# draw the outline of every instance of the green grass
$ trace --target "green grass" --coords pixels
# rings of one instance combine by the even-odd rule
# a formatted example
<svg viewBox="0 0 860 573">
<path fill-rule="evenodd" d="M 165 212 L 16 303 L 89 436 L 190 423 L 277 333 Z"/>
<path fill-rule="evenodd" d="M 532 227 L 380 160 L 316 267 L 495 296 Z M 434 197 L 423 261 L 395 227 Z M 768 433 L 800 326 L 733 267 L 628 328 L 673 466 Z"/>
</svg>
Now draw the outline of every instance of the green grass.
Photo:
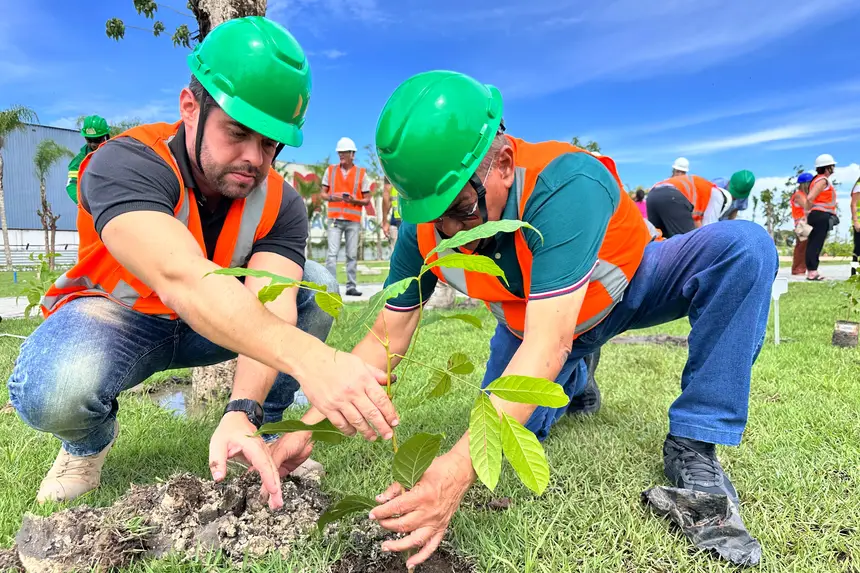
<svg viewBox="0 0 860 573">
<path fill-rule="evenodd" d="M 537 498 L 519 484 L 508 466 L 494 494 L 476 485 L 466 497 L 447 537 L 457 550 L 477 560 L 483 572 L 624 571 L 736 571 L 734 567 L 692 550 L 690 542 L 640 505 L 640 491 L 664 482 L 660 450 L 667 428 L 666 410 L 676 396 L 687 351 L 681 348 L 607 344 L 597 374 L 604 400 L 602 411 L 590 419 L 560 421 L 545 445 L 553 477 L 544 496 Z M 831 348 L 830 337 L 840 301 L 837 288 L 819 284 L 793 284 L 781 301 L 781 336 L 793 340 L 775 347 L 770 333 L 753 372 L 749 425 L 741 448 L 720 448 L 721 459 L 741 493 L 745 523 L 764 548 L 761 572 L 860 571 L 860 351 Z M 207 475 L 208 438 L 218 420 L 217 410 L 187 421 L 162 411 L 142 396 L 120 397 L 122 432 L 105 468 L 102 488 L 82 501 L 96 505 L 109 504 L 132 483 L 150 483 L 181 470 Z M 26 510 L 46 515 L 57 507 L 39 508 L 32 500 L 39 482 L 56 454 L 57 442 L 24 426 L 13 414 L 3 414 L 0 425 L 0 545 L 9 546 Z M 427 400 L 421 391 L 428 372 L 415 366 L 401 385 L 396 402 L 401 413 L 400 440 L 420 431 L 445 432 L 445 449 L 464 431 L 475 391 L 459 387 L 441 399 Z M 376 494 L 389 484 L 390 451 L 386 445 L 355 440 L 339 446 L 318 445 L 313 456 L 327 466 L 322 488 L 333 494 Z M 479 332 L 457 321 L 436 322 L 422 333 L 417 353 L 424 360 L 442 364 L 453 351 L 465 352 L 477 365 L 486 360 L 493 319 L 484 310 L 476 310 L 486 326 Z M 251 563 L 253 571 L 324 571 L 349 543 L 346 535 L 333 544 L 316 537 L 284 561 L 275 557 Z M 218 562 L 181 564 L 171 560 L 136 566 L 133 571 L 227 571 Z M 18 340 L 0 337 L 0 377 L 7 378 L 19 345 Z M 511 496 L 511 510 L 493 513 L 480 508 L 492 496 Z M 3 321 L 4 331 L 27 335 L 36 325 L 36 321 Z M 685 320 L 647 330 L 681 336 L 690 330 Z M 345 339 L 342 328 L 333 332 L 329 343 L 347 350 L 356 341 Z M 479 368 L 469 378 L 478 383 L 483 370 Z"/>
<path fill-rule="evenodd" d="M 35 276 L 35 271 L 17 271 L 17 283 L 13 282 L 13 272 L 9 271 L 0 271 L 0 297 L 10 297 L 20 295 L 24 287 L 24 281 L 33 279 Z"/>
</svg>

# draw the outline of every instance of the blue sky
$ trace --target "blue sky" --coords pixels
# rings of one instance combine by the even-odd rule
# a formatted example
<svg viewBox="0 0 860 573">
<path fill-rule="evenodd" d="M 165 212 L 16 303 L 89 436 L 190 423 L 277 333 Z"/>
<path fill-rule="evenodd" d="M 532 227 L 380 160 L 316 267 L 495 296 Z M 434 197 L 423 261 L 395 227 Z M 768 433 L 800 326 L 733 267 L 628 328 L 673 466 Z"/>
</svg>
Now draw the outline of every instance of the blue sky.
<svg viewBox="0 0 860 573">
<path fill-rule="evenodd" d="M 331 153 L 339 136 L 350 136 L 361 146 L 371 142 L 379 110 L 398 83 L 416 72 L 439 68 L 461 70 L 502 89 L 509 133 L 529 140 L 595 138 L 617 162 L 625 184 L 649 186 L 666 175 L 675 156 L 687 155 L 695 172 L 711 179 L 745 167 L 756 172 L 761 186 L 783 181 L 797 163 L 810 166 L 818 153 L 832 153 L 840 164 L 841 202 L 847 209 L 847 193 L 858 173 L 860 130 L 860 46 L 855 39 L 860 23 L 860 3 L 856 0 L 722 0 L 620 0 L 600 2 L 552 0 L 347 0 L 269 0 L 269 16 L 286 25 L 310 54 L 314 82 L 303 148 L 282 152 L 282 160 L 317 161 Z M 111 119 L 138 117 L 145 121 L 176 119 L 178 92 L 188 79 L 184 48 L 173 48 L 169 40 L 130 28 L 119 44 L 104 35 L 105 20 L 116 15 L 129 25 L 152 26 L 134 11 L 131 0 L 94 0 L 75 2 L 0 0 L 0 108 L 17 102 L 34 107 L 43 123 L 71 127 L 79 114 L 100 113 Z M 158 15 L 169 30 L 187 20 L 163 6 Z"/>
</svg>

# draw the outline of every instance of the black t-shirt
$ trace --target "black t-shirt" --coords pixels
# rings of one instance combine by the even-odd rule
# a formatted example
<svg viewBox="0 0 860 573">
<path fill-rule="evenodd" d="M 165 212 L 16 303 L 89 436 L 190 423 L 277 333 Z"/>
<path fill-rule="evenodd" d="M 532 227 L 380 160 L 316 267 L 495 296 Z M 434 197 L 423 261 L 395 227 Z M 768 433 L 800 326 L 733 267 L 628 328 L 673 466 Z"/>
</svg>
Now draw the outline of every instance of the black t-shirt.
<svg viewBox="0 0 860 573">
<path fill-rule="evenodd" d="M 178 179 L 170 166 L 148 146 L 130 137 L 111 139 L 93 155 L 81 179 L 81 202 L 92 216 L 99 236 L 109 220 L 123 213 L 134 211 L 157 211 L 173 216 L 181 191 Z M 303 267 L 305 260 L 305 249 L 308 233 L 307 210 L 303 200 L 293 187 L 285 182 L 283 186 L 283 196 L 278 215 L 269 234 L 253 243 L 252 252 L 272 252 L 288 258 Z M 223 196 L 214 210 L 210 210 L 201 194 L 195 192 L 208 258 L 212 258 L 232 200 Z M 186 147 L 184 126 L 169 143 L 186 185 L 196 188 Z"/>
</svg>

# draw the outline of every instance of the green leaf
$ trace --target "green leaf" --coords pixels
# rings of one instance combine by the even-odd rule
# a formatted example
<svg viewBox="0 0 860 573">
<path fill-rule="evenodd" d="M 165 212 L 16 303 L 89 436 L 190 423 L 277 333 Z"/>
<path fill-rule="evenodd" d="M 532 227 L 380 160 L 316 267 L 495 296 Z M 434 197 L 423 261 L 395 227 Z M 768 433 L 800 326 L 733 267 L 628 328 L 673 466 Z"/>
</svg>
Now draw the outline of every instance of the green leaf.
<svg viewBox="0 0 860 573">
<path fill-rule="evenodd" d="M 334 503 L 322 514 L 317 522 L 318 530 L 323 531 L 326 525 L 332 522 L 337 521 L 350 514 L 362 511 L 368 511 L 376 507 L 377 503 L 372 499 L 361 496 L 352 495 L 344 498 Z"/>
<path fill-rule="evenodd" d="M 501 425 L 501 441 L 504 454 L 524 485 L 539 495 L 543 493 L 549 482 L 549 469 L 542 446 L 535 435 L 506 413 L 503 411 Z"/>
<path fill-rule="evenodd" d="M 469 374 L 474 371 L 474 365 L 471 363 L 466 355 L 462 353 L 455 353 L 448 359 L 448 369 L 450 373 L 457 374 Z"/>
<path fill-rule="evenodd" d="M 213 274 L 239 277 L 240 276 L 249 276 L 259 278 L 270 278 L 276 283 L 292 284 L 301 282 L 290 278 L 281 276 L 267 271 L 256 269 L 236 268 L 223 268 L 211 272 L 206 275 Z"/>
<path fill-rule="evenodd" d="M 287 433 L 305 431 L 312 431 L 312 440 L 335 444 L 342 442 L 347 436 L 341 432 L 327 419 L 316 424 L 310 425 L 298 420 L 284 420 L 262 425 L 254 435 Z"/>
<path fill-rule="evenodd" d="M 494 394 L 500 398 L 513 402 L 557 408 L 566 406 L 570 400 L 564 392 L 562 386 L 547 379 L 516 375 L 500 377 L 488 385 L 485 390 Z"/>
<path fill-rule="evenodd" d="M 370 298 L 367 304 L 360 312 L 353 325 L 349 330 L 347 334 L 348 337 L 364 332 L 366 326 L 371 327 L 386 301 L 399 295 L 406 291 L 409 286 L 417 278 L 413 277 L 409 277 L 392 284 Z"/>
<path fill-rule="evenodd" d="M 429 396 L 432 398 L 440 397 L 447 393 L 451 388 L 452 382 L 450 374 L 438 371 L 435 371 L 430 380 L 430 383 L 435 385 Z"/>
<path fill-rule="evenodd" d="M 482 328 L 482 322 L 479 317 L 471 314 L 460 314 L 446 315 L 438 313 L 432 313 L 423 322 L 423 326 L 427 326 L 436 322 L 443 320 L 459 320 L 467 323 L 477 328 Z"/>
<path fill-rule="evenodd" d="M 512 232 L 522 228 L 527 228 L 537 233 L 543 241 L 543 238 L 539 231 L 528 223 L 517 220 L 502 220 L 488 222 L 468 230 L 458 232 L 455 236 L 441 241 L 428 255 L 425 262 L 434 254 L 449 249 L 453 249 L 467 244 L 473 241 L 484 238 L 491 237 L 500 232 Z"/>
<path fill-rule="evenodd" d="M 339 317 L 344 304 L 341 296 L 339 293 L 317 292 L 315 295 L 315 300 L 320 309 L 327 313 L 335 319 Z"/>
<path fill-rule="evenodd" d="M 298 286 L 298 283 L 292 284 L 281 283 L 279 284 L 272 284 L 262 287 L 258 292 L 258 298 L 262 305 L 275 300 L 288 288 L 292 288 Z"/>
<path fill-rule="evenodd" d="M 472 463 L 479 478 L 490 490 L 494 490 L 498 482 L 501 470 L 502 450 L 500 431 L 500 422 L 498 414 L 489 397 L 485 392 L 481 391 L 470 413 L 469 430 L 469 446 Z"/>
<path fill-rule="evenodd" d="M 458 253 L 450 253 L 426 265 L 423 270 L 435 267 L 454 268 L 460 268 L 466 270 L 501 277 L 507 285 L 507 282 L 504 272 L 493 260 L 488 257 L 481 255 Z"/>
<path fill-rule="evenodd" d="M 400 447 L 394 457 L 392 465 L 393 479 L 407 489 L 412 489 L 435 458 L 440 448 L 443 435 L 439 434 L 419 433 L 412 437 Z"/>
</svg>

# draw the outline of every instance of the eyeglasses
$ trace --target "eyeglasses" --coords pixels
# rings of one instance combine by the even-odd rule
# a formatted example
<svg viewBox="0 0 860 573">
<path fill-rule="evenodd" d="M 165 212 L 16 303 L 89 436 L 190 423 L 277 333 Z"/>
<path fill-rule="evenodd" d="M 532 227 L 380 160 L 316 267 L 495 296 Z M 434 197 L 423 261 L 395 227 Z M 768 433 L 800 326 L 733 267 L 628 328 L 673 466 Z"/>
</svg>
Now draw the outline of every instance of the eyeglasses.
<svg viewBox="0 0 860 573">
<path fill-rule="evenodd" d="M 486 189 L 484 183 L 476 174 L 472 174 L 469 180 L 470 185 L 473 187 L 477 194 L 477 200 L 469 207 L 463 207 L 459 204 L 455 207 L 450 207 L 438 218 L 434 222 L 439 225 L 446 219 L 459 222 L 464 222 L 474 218 L 482 199 L 486 194 Z M 489 175 L 492 171 L 496 156 L 494 156 L 490 163 L 485 179 L 489 177 Z"/>
</svg>

